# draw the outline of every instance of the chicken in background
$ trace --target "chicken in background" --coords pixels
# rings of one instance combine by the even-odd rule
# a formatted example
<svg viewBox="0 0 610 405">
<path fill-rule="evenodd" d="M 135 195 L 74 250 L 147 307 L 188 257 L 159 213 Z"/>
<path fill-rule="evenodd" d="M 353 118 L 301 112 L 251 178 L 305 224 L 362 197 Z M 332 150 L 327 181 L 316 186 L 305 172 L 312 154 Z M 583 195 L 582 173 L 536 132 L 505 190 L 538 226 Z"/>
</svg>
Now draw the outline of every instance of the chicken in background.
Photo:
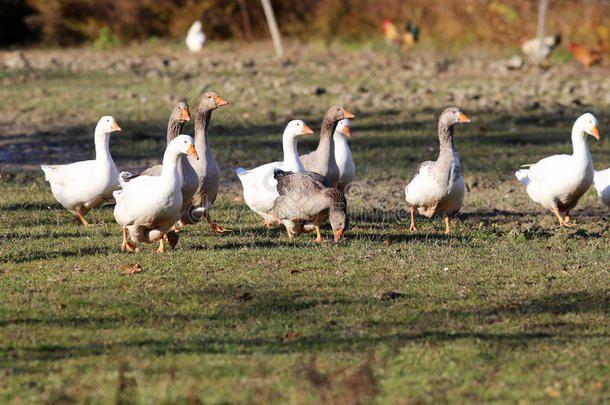
<svg viewBox="0 0 610 405">
<path fill-rule="evenodd" d="M 592 65 L 601 61 L 602 53 L 602 46 L 596 48 L 590 49 L 577 45 L 571 41 L 569 44 L 569 49 L 572 54 L 577 61 L 584 65 L 585 68 L 588 68 Z"/>
<path fill-rule="evenodd" d="M 189 50 L 194 53 L 199 52 L 202 48 L 206 40 L 205 35 L 202 29 L 202 23 L 199 21 L 195 21 L 190 28 L 188 32 L 186 37 L 185 42 Z"/>
<path fill-rule="evenodd" d="M 418 39 L 418 32 L 419 30 L 418 26 L 411 22 L 407 23 L 406 28 L 406 32 L 403 33 L 399 32 L 395 25 L 389 20 L 385 20 L 382 27 L 384 33 L 385 41 L 388 43 L 392 43 L 397 44 L 404 48 L 405 47 L 410 48 L 414 46 Z"/>
<path fill-rule="evenodd" d="M 520 38 L 521 49 L 530 64 L 539 65 L 548 57 L 561 41 L 561 36 L 558 34 L 555 35 L 544 37 L 541 47 L 538 38 L 529 39 L 529 40 L 524 37 Z"/>
</svg>

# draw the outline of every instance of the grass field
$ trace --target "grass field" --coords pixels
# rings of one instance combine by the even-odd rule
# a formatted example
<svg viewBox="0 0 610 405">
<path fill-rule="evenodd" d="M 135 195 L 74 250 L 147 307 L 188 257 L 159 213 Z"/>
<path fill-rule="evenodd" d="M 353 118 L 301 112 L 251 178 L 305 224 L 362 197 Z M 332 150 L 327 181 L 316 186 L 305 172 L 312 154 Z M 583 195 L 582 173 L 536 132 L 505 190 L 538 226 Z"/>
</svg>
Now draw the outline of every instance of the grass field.
<svg viewBox="0 0 610 405">
<path fill-rule="evenodd" d="M 291 46 L 287 62 L 275 63 L 265 47 L 213 49 L 198 57 L 165 50 L 160 57 L 123 51 L 94 54 L 87 50 L 26 52 L 33 69 L 0 71 L 0 244 L 0 403 L 206 403 L 384 403 L 599 403 L 610 400 L 609 378 L 610 238 L 609 211 L 590 189 L 573 213 L 574 229 L 559 229 L 552 215 L 529 200 L 512 173 L 518 166 L 555 153 L 571 153 L 570 132 L 574 119 L 586 110 L 599 117 L 601 140 L 588 139 L 596 170 L 610 166 L 610 78 L 604 65 L 585 72 L 571 62 L 552 65 L 548 71 L 497 72 L 493 55 L 427 55 L 424 51 L 405 57 L 387 50 Z M 186 97 L 194 111 L 200 93 L 213 89 L 231 103 L 213 113 L 210 142 L 223 173 L 221 192 L 211 216 L 234 232 L 212 235 L 204 225 L 187 227 L 177 247 L 160 256 L 151 244 L 132 254 L 120 252 L 121 233 L 109 207 L 94 209 L 87 217 L 98 225 L 88 228 L 71 224 L 70 215 L 54 199 L 37 165 L 90 158 L 93 128 L 100 115 L 113 114 L 124 131 L 111 139 L 111 151 L 120 169 L 142 167 L 161 159 L 167 118 L 177 97 Z M 287 120 L 301 118 L 318 133 L 323 112 L 336 101 L 355 113 L 350 142 L 357 167 L 358 187 L 348 196 L 351 224 L 343 242 L 333 245 L 328 224 L 323 233 L 328 242 L 318 246 L 309 234 L 290 243 L 281 227 L 266 230 L 244 204 L 234 169 L 281 159 L 281 133 Z M 436 118 L 447 105 L 459 105 L 473 122 L 456 127 L 456 142 L 468 188 L 463 210 L 454 223 L 454 235 L 446 237 L 441 220 L 418 218 L 419 232 L 409 233 L 403 190 L 418 162 L 437 156 Z M 316 147 L 316 134 L 298 143 L 301 153 Z M 139 264 L 143 271 L 126 275 L 125 266 Z"/>
</svg>

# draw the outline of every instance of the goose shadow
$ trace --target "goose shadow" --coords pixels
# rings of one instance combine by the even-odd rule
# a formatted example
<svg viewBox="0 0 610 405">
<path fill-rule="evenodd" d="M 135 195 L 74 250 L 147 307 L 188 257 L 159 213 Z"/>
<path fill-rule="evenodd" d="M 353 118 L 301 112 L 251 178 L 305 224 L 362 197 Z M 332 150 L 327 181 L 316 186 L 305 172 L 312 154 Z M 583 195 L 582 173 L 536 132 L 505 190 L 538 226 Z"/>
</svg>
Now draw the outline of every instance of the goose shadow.
<svg viewBox="0 0 610 405">
<path fill-rule="evenodd" d="M 128 352 L 136 348 L 158 355 L 188 353 L 211 354 L 253 354 L 260 352 L 277 354 L 370 351 L 381 345 L 399 348 L 410 342 L 419 342 L 423 344 L 438 344 L 468 339 L 485 341 L 502 346 L 521 347 L 544 342 L 548 344 L 583 343 L 597 339 L 607 340 L 610 336 L 607 332 L 588 332 L 589 326 L 576 321 L 545 322 L 533 324 L 528 331 L 498 332 L 490 328 L 479 331 L 455 328 L 455 323 L 475 317 L 480 325 L 492 324 L 503 319 L 518 319 L 536 314 L 607 313 L 603 290 L 544 294 L 536 297 L 524 297 L 518 301 L 514 299 L 456 310 L 433 310 L 417 311 L 417 317 L 409 320 L 371 320 L 363 324 L 359 333 L 353 334 L 353 323 L 339 316 L 323 330 L 287 340 L 279 336 L 253 336 L 248 333 L 244 336 L 220 335 L 216 331 L 208 336 L 201 334 L 184 337 L 169 333 L 153 338 L 133 334 L 113 343 L 53 343 L 30 347 L 18 345 L 0 348 L 0 357 L 13 358 L 18 350 L 20 359 L 47 361 Z M 323 298 L 310 302 L 295 302 L 293 294 L 278 295 L 276 290 L 262 290 L 235 307 L 236 312 L 226 313 L 222 310 L 212 315 L 203 315 L 198 312 L 186 312 L 174 314 L 170 317 L 163 311 L 147 311 L 145 316 L 136 311 L 133 319 L 126 315 L 85 318 L 59 316 L 42 319 L 28 317 L 3 320 L 0 326 L 20 325 L 29 326 L 43 325 L 63 327 L 106 328 L 131 320 L 130 324 L 150 325 L 151 315 L 155 323 L 180 322 L 186 325 L 196 322 L 220 322 L 220 327 L 232 332 L 232 327 L 245 321 L 263 321 L 278 317 L 298 319 L 300 314 L 333 306 L 376 308 L 381 312 L 386 305 L 415 297 L 401 297 L 388 301 L 365 297 L 351 297 Z M 221 289 L 206 291 L 202 293 L 224 300 L 228 292 Z M 202 296 L 201 288 L 184 291 L 187 296 Z M 28 366 L 21 365 L 26 373 Z"/>
<path fill-rule="evenodd" d="M 99 247 L 90 247 L 75 249 L 66 249 L 50 251 L 45 251 L 23 252 L 16 254 L 9 253 L 8 255 L 0 256 L 0 263 L 26 263 L 41 260 L 47 260 L 62 257 L 62 258 L 69 257 L 76 257 L 100 255 L 106 255 L 111 253 L 115 250 L 101 246 Z"/>
</svg>

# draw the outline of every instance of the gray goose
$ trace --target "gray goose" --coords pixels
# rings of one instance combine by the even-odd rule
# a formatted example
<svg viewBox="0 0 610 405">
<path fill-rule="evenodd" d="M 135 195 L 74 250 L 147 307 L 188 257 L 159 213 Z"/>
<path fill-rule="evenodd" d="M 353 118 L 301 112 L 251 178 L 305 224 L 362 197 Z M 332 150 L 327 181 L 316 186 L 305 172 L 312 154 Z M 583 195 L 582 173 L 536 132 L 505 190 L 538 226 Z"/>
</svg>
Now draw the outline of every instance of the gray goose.
<svg viewBox="0 0 610 405">
<path fill-rule="evenodd" d="M 353 114 L 344 109 L 344 107 L 339 105 L 334 105 L 328 110 L 323 119 L 322 124 L 319 143 L 317 149 L 309 154 L 300 156 L 301 161 L 305 169 L 311 172 L 318 173 L 327 178 L 328 182 L 332 187 L 336 187 L 339 181 L 340 172 L 335 157 L 333 135 L 339 121 L 343 119 L 354 118 Z"/>
<path fill-rule="evenodd" d="M 182 100 L 176 104 L 171 114 L 168 122 L 166 139 L 168 144 L 181 133 L 185 123 L 191 119 L 188 104 Z M 162 164 L 157 164 L 138 173 L 134 177 L 141 175 L 155 176 L 159 176 L 161 173 Z"/>
<path fill-rule="evenodd" d="M 436 161 L 425 161 L 418 166 L 410 182 L 405 189 L 405 194 L 407 205 L 410 210 L 411 218 L 410 231 L 417 231 L 414 221 L 414 215 L 415 209 L 422 215 L 429 217 L 436 215 L 440 215 L 444 217 L 446 227 L 445 234 L 450 234 L 450 218 L 458 212 L 462 205 L 465 191 L 464 180 L 461 173 L 459 158 L 454 144 L 453 129 L 456 123 L 471 122 L 457 107 L 451 107 L 444 110 L 438 121 L 438 135 L 440 146 L 440 151 Z"/>
<path fill-rule="evenodd" d="M 322 242 L 319 225 L 329 219 L 334 235 L 335 242 L 339 241 L 348 225 L 347 206 L 344 196 L 338 189 L 324 186 L 323 179 L 319 174 L 306 172 L 302 173 L 286 172 L 276 168 L 274 172 L 274 177 L 277 181 L 277 188 L 280 195 L 274 202 L 272 210 L 273 215 L 284 224 L 290 241 L 294 241 L 294 234 L 313 232 L 315 228 L 317 236 L 315 242 Z"/>
<path fill-rule="evenodd" d="M 187 156 L 191 170 L 189 176 L 195 174 L 198 180 L 198 184 L 195 192 L 191 200 L 190 207 L 181 214 L 180 223 L 184 225 L 189 224 L 194 224 L 200 222 L 202 217 L 206 218 L 210 225 L 210 230 L 217 232 L 225 232 L 230 230 L 219 226 L 212 219 L 209 213 L 209 209 L 216 200 L 220 179 L 220 174 L 218 166 L 213 157 L 208 138 L 208 133 L 212 112 L 217 108 L 228 104 L 229 103 L 214 92 L 208 92 L 201 97 L 195 117 L 195 133 L 194 140 L 199 160 Z"/>
<path fill-rule="evenodd" d="M 190 114 L 188 105 L 185 101 L 180 101 L 175 106 L 171 113 L 168 121 L 166 139 L 168 144 L 176 137 L 181 134 L 183 128 L 185 123 L 190 120 Z M 122 172 L 120 175 L 122 180 L 126 182 L 141 175 L 155 176 L 159 176 L 161 172 L 162 164 L 156 165 L 138 172 L 133 173 L 129 172 Z"/>
</svg>

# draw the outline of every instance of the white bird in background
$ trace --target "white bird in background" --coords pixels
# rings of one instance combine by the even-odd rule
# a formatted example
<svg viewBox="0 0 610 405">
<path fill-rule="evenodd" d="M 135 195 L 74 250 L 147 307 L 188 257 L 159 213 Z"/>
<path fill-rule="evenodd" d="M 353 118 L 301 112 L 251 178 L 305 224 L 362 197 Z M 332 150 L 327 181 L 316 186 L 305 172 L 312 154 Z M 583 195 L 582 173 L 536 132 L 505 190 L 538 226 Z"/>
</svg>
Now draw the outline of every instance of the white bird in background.
<svg viewBox="0 0 610 405">
<path fill-rule="evenodd" d="M 541 46 L 538 38 L 528 39 L 521 37 L 520 42 L 522 51 L 530 63 L 535 64 L 539 64 L 543 62 L 561 42 L 561 36 L 558 34 L 554 34 L 556 35 L 544 37 Z"/>
<path fill-rule="evenodd" d="M 599 171 L 594 171 L 594 186 L 597 191 L 598 195 L 600 199 L 604 204 L 610 208 L 610 168 Z"/>
<path fill-rule="evenodd" d="M 199 21 L 195 21 L 188 31 L 185 42 L 190 51 L 194 53 L 199 52 L 202 48 L 206 40 L 204 32 L 202 30 L 202 23 Z"/>
</svg>

